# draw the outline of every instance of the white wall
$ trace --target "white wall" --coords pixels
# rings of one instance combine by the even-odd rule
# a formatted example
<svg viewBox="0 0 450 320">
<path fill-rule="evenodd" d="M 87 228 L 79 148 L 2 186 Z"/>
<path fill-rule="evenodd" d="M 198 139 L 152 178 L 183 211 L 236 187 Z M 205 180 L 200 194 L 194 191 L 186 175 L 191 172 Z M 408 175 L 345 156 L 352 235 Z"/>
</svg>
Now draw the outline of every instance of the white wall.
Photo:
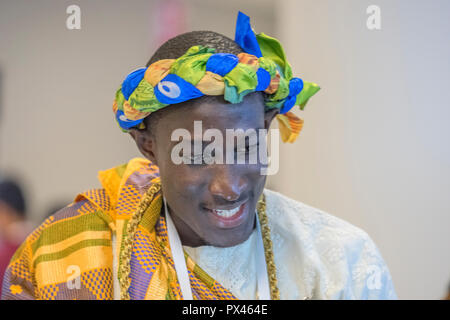
<svg viewBox="0 0 450 320">
<path fill-rule="evenodd" d="M 296 74 L 320 84 L 322 89 L 311 101 L 304 111 L 297 113 L 305 119 L 304 129 L 296 144 L 282 146 L 282 168 L 272 182 L 277 189 L 294 198 L 332 213 L 355 224 L 368 232 L 377 244 L 389 266 L 400 298 L 441 298 L 450 280 L 450 146 L 449 142 L 450 96 L 449 84 L 450 30 L 450 2 L 444 0 L 422 1 L 377 1 L 349 0 L 343 1 L 325 0 L 303 1 L 288 0 L 279 2 L 277 34 L 282 39 Z M 371 31 L 366 28 L 366 7 L 376 3 L 381 9 L 381 31 Z"/>
</svg>

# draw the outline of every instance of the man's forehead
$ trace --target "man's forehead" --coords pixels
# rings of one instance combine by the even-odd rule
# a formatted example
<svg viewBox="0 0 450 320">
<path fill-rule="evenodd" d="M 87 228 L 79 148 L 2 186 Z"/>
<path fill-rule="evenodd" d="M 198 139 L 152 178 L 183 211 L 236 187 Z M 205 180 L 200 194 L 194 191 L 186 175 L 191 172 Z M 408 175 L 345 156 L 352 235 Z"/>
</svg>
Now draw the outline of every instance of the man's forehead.
<svg viewBox="0 0 450 320">
<path fill-rule="evenodd" d="M 189 104 L 181 106 L 175 106 L 162 118 L 165 129 L 183 128 L 193 132 L 196 123 L 200 120 L 203 130 L 210 129 L 241 129 L 245 130 L 250 128 L 257 129 L 264 126 L 264 104 L 256 99 L 249 99 L 237 104 L 214 102 L 206 102 L 194 104 Z"/>
</svg>

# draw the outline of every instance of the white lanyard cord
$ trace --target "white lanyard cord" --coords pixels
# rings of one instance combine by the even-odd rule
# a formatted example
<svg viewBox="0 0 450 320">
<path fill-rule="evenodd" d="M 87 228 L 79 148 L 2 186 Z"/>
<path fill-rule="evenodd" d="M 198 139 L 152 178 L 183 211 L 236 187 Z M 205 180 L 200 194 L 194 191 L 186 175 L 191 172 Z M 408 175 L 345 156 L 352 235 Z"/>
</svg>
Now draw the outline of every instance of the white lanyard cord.
<svg viewBox="0 0 450 320">
<path fill-rule="evenodd" d="M 192 292 L 184 255 L 183 250 L 179 236 L 168 211 L 166 199 L 163 197 L 164 204 L 165 208 L 167 229 L 168 233 L 168 238 L 178 280 L 180 284 L 181 293 L 184 300 L 193 300 Z M 270 300 L 270 292 L 268 276 L 261 230 L 258 216 L 256 213 L 257 229 L 257 250 L 256 255 L 257 271 L 257 284 L 258 300 Z"/>
<path fill-rule="evenodd" d="M 193 300 L 193 299 L 188 272 L 184 255 L 180 239 L 177 231 L 170 216 L 165 198 L 163 198 L 165 207 L 166 221 L 168 234 L 168 238 L 172 255 L 174 262 L 175 269 L 180 285 L 182 296 L 184 300 Z"/>
<path fill-rule="evenodd" d="M 258 214 L 256 212 L 257 231 L 258 229 L 257 240 L 257 255 L 256 259 L 257 265 L 257 289 L 258 295 L 257 300 L 271 300 L 269 282 L 267 268 L 267 264 L 265 258 L 265 254 L 260 223 Z"/>
</svg>

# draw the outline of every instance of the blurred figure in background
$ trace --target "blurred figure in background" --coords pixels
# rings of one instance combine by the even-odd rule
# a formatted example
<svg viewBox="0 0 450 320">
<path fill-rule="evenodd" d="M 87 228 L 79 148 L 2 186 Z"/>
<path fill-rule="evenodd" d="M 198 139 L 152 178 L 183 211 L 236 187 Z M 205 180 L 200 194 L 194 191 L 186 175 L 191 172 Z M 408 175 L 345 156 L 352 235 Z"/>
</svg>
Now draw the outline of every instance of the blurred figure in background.
<svg viewBox="0 0 450 320">
<path fill-rule="evenodd" d="M 31 230 L 31 226 L 26 219 L 26 203 L 23 191 L 18 183 L 11 179 L 6 179 L 4 180 L 0 180 L 0 294 L 2 286 L 4 272 L 12 256 Z"/>
</svg>

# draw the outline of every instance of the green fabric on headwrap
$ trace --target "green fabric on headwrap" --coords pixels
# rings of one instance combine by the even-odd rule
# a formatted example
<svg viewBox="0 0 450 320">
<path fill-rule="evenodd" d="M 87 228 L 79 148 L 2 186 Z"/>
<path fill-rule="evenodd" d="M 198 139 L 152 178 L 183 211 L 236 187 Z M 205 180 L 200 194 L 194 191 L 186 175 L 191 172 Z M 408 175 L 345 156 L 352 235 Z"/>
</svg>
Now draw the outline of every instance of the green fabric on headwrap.
<svg viewBox="0 0 450 320">
<path fill-rule="evenodd" d="M 245 91 L 252 90 L 253 92 L 258 83 L 258 79 L 255 71 L 253 67 L 242 63 L 238 63 L 235 68 L 226 74 L 223 78 L 227 82 L 229 86 L 233 86 L 237 88 L 237 92 L 240 94 Z"/>
<path fill-rule="evenodd" d="M 201 46 L 193 46 L 182 56 L 175 61 L 172 65 L 170 69 L 170 73 L 175 74 L 179 76 L 188 82 L 195 86 L 200 80 L 204 76 L 206 68 L 206 63 L 208 59 L 211 55 L 215 53 L 215 49 Z"/>
<path fill-rule="evenodd" d="M 268 71 L 272 79 L 276 74 L 277 67 L 276 65 L 273 61 L 268 59 L 264 57 L 261 57 L 258 59 L 260 67 Z"/>
<path fill-rule="evenodd" d="M 150 83 L 144 79 L 142 79 L 137 87 L 129 97 L 129 102 L 130 106 L 137 110 L 141 112 L 154 112 L 168 105 L 162 103 L 157 100 L 154 94 L 154 90 Z"/>
<path fill-rule="evenodd" d="M 317 84 L 310 82 L 304 81 L 304 85 L 302 90 L 298 96 L 297 97 L 296 101 L 296 105 L 299 105 L 301 110 L 303 110 L 306 104 L 310 97 L 311 97 L 320 90 L 320 88 Z"/>
<path fill-rule="evenodd" d="M 263 57 L 268 58 L 275 62 L 281 69 L 282 73 L 282 76 L 288 80 L 292 79 L 292 71 L 290 66 L 286 58 L 283 48 L 281 44 L 278 40 L 267 35 L 263 33 L 256 34 L 256 38 L 260 47 Z"/>
<path fill-rule="evenodd" d="M 116 101 L 118 108 L 118 110 L 122 110 L 123 112 L 123 104 L 125 100 L 125 99 L 121 90 L 123 88 L 121 87 L 116 91 L 115 100 Z"/>
<path fill-rule="evenodd" d="M 289 94 L 289 80 L 282 77 L 281 77 L 279 81 L 279 85 L 277 90 L 274 94 L 270 95 L 269 95 L 268 99 L 272 101 L 278 101 L 286 98 Z"/>
<path fill-rule="evenodd" d="M 244 97 L 249 93 L 253 92 L 254 90 L 255 89 L 251 89 L 245 90 L 240 93 L 239 94 L 237 88 L 238 87 L 229 85 L 228 80 L 224 79 L 225 88 L 224 93 L 224 100 L 225 100 L 233 104 L 242 102 Z"/>
<path fill-rule="evenodd" d="M 280 103 L 280 100 L 285 99 L 289 93 L 289 80 L 292 79 L 292 69 L 286 58 L 285 53 L 281 44 L 277 39 L 268 36 L 263 33 L 258 33 L 256 37 L 262 53 L 264 57 L 269 59 L 278 65 L 278 70 L 281 74 L 279 87 L 276 93 L 268 97 L 268 101 L 266 101 L 266 105 L 268 108 L 281 107 L 283 103 Z M 300 106 L 300 109 L 303 110 L 309 98 L 319 91 L 320 87 L 315 83 L 304 81 L 303 84 L 303 88 L 299 95 L 297 96 L 295 105 Z"/>
</svg>

